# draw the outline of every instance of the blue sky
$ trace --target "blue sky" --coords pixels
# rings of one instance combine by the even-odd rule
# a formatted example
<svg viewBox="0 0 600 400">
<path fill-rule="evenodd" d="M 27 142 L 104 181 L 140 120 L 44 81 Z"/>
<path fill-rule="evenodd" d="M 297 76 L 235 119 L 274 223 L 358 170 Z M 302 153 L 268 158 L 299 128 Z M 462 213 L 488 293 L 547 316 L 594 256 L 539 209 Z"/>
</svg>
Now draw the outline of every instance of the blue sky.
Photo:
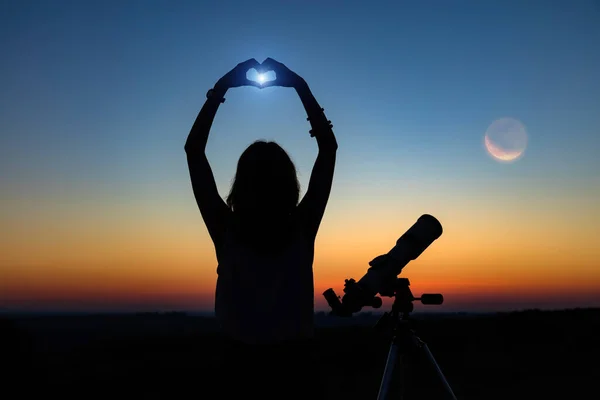
<svg viewBox="0 0 600 400">
<path fill-rule="evenodd" d="M 594 153 L 598 143 L 600 92 L 599 8 L 597 2 L 393 2 L 226 2 L 208 6 L 206 2 L 127 1 L 123 2 L 3 2 L 0 33 L 5 61 L 0 68 L 3 84 L 1 103 L 3 166 L 34 179 L 42 177 L 22 164 L 32 156 L 45 167 L 43 174 L 71 175 L 76 179 L 136 176 L 135 170 L 155 172 L 159 148 L 173 173 L 182 168 L 181 145 L 206 92 L 222 74 L 244 58 L 277 58 L 306 78 L 337 130 L 343 153 L 357 161 L 363 149 L 376 148 L 378 160 L 413 164 L 425 155 L 437 158 L 441 168 L 452 164 L 463 174 L 476 163 L 481 174 L 497 167 L 482 157 L 480 137 L 493 120 L 506 115 L 523 121 L 530 135 L 530 149 L 519 167 L 523 173 L 590 174 L 599 164 Z M 232 138 L 243 137 L 235 150 L 240 150 L 252 139 L 247 130 L 291 144 L 300 158 L 314 149 L 303 135 L 309 126 L 302 122 L 304 112 L 294 93 L 282 88 L 263 90 L 245 88 L 230 92 L 230 102 L 220 110 L 209 150 L 226 152 L 229 165 L 239 153 L 225 148 Z"/>
</svg>

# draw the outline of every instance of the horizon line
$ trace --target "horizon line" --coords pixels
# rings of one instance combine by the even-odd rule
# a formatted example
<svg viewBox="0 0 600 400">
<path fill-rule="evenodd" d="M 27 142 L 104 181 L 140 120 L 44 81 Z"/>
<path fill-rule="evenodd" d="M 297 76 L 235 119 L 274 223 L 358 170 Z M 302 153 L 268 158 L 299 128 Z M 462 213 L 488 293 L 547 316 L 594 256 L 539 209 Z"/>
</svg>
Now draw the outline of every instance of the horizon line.
<svg viewBox="0 0 600 400">
<path fill-rule="evenodd" d="M 84 316 L 133 315 L 177 315 L 194 316 L 215 317 L 215 311 L 191 310 L 118 310 L 111 309 L 92 311 L 30 310 L 4 310 L 0 309 L 0 316 Z M 439 311 L 433 310 L 425 311 L 421 310 L 411 312 L 411 315 L 435 314 L 439 315 L 462 314 L 476 315 L 489 314 L 503 314 L 519 312 L 554 312 L 584 310 L 596 310 L 600 311 L 600 307 L 592 307 L 541 308 L 536 307 L 506 310 L 488 310 L 460 311 L 449 310 Z M 329 315 L 329 311 L 319 310 L 315 310 L 314 315 L 317 316 L 325 315 L 333 318 L 346 318 L 350 319 L 354 317 L 373 315 L 383 315 L 386 311 L 371 310 L 358 312 L 351 317 L 338 317 Z"/>
</svg>

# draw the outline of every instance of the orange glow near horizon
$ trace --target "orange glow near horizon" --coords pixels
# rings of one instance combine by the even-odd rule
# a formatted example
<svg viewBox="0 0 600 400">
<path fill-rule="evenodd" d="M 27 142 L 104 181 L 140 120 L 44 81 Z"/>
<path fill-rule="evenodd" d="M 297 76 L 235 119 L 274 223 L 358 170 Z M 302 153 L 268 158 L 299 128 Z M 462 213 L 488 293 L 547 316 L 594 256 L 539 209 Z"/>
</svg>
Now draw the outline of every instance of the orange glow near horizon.
<svg viewBox="0 0 600 400">
<path fill-rule="evenodd" d="M 183 208 L 148 218 L 142 206 L 128 213 L 115 211 L 113 216 L 80 218 L 84 213 L 84 205 L 69 207 L 57 205 L 47 213 L 26 213 L 5 220 L 11 229 L 2 237 L 0 293 L 0 305 L 5 308 L 85 308 L 104 307 L 190 309 L 212 310 L 217 266 L 213 246 L 194 203 Z M 600 271 L 597 267 L 600 251 L 596 245 L 598 216 L 578 217 L 573 208 L 565 208 L 563 213 L 546 219 L 547 210 L 540 206 L 530 206 L 526 216 L 512 212 L 492 214 L 467 202 L 449 212 L 435 203 L 415 205 L 404 209 L 440 209 L 438 217 L 444 227 L 444 234 L 417 259 L 407 266 L 401 275 L 410 278 L 414 295 L 430 292 L 442 292 L 445 297 L 445 305 L 438 308 L 475 310 L 483 304 L 502 309 L 538 304 L 554 307 L 564 305 L 600 305 Z M 352 214 L 342 201 L 334 199 L 326 214 L 317 240 L 314 269 L 316 307 L 321 310 L 326 306 L 321 293 L 331 286 L 341 296 L 344 279 L 352 277 L 358 279 L 364 275 L 372 258 L 389 250 L 399 236 L 413 224 L 421 213 L 399 211 L 392 205 L 384 202 L 351 220 L 344 217 Z"/>
</svg>

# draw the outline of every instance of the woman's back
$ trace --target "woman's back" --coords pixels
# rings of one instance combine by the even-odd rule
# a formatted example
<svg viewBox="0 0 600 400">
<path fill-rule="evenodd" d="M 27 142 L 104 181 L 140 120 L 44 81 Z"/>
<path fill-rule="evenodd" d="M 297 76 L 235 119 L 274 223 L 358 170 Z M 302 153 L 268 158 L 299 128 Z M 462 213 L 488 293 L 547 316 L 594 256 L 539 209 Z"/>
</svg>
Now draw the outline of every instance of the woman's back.
<svg viewBox="0 0 600 400">
<path fill-rule="evenodd" d="M 270 224 L 266 221 L 255 221 L 253 225 L 242 230 L 236 228 L 236 224 L 232 222 L 226 232 L 223 244 L 217 253 L 218 269 L 215 308 L 216 315 L 227 335 L 234 339 L 249 343 L 269 343 L 313 337 L 314 292 L 313 277 L 314 241 L 305 235 L 296 219 L 292 217 L 286 224 Z"/>
</svg>

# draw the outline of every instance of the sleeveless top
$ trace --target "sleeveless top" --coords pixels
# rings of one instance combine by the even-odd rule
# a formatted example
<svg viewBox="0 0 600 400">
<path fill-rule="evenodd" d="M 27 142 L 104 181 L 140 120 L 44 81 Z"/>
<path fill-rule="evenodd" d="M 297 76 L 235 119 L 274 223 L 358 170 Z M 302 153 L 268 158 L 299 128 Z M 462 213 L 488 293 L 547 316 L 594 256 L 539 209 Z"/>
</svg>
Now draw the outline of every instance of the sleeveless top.
<svg viewBox="0 0 600 400">
<path fill-rule="evenodd" d="M 268 343 L 311 338 L 314 334 L 314 286 L 312 265 L 314 260 L 314 242 L 305 237 L 298 228 L 298 224 L 293 224 L 289 240 L 281 250 L 273 254 L 261 253 L 237 239 L 231 228 L 227 230 L 221 248 L 216 252 L 218 261 L 215 306 L 215 313 L 224 334 L 232 339 L 253 344 Z"/>
</svg>

